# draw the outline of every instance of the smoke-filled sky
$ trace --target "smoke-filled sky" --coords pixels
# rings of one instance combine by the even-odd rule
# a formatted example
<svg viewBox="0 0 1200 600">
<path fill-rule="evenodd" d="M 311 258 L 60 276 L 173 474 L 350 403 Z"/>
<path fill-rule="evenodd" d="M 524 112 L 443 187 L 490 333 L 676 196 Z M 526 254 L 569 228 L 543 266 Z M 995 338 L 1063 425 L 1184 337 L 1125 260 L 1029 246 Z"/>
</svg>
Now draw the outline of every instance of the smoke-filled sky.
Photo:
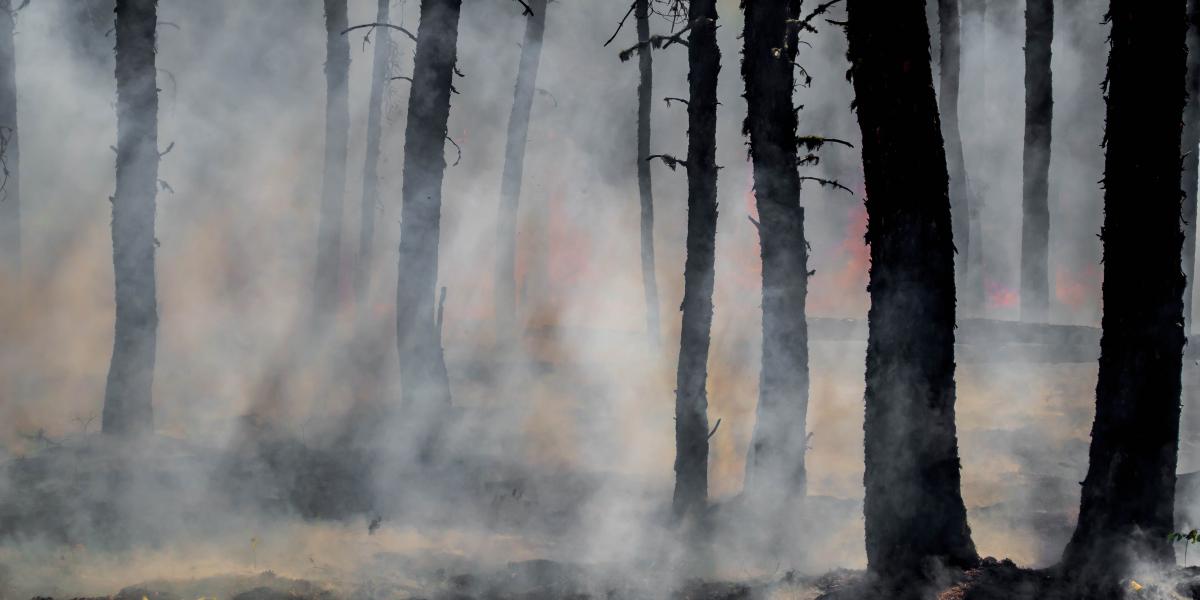
<svg viewBox="0 0 1200 600">
<path fill-rule="evenodd" d="M 447 289 L 444 341 L 455 404 L 465 415 L 461 444 L 489 461 L 482 479 L 511 468 L 543 483 L 517 511 L 553 511 L 563 501 L 578 520 L 565 533 L 492 522 L 482 510 L 460 521 L 441 514 L 422 529 L 385 521 L 383 533 L 361 546 L 366 521 L 263 521 L 242 513 L 212 537 L 166 538 L 160 559 L 126 560 L 76 549 L 69 568 L 44 562 L 13 589 L 105 594 L 143 578 L 191 576 L 250 565 L 223 543 L 257 532 L 254 565 L 314 579 L 318 563 L 345 575 L 389 552 L 470 560 L 553 557 L 567 547 L 575 560 L 615 564 L 652 553 L 658 542 L 641 524 L 668 500 L 672 482 L 674 385 L 685 240 L 686 177 L 654 162 L 655 238 L 665 342 L 657 350 L 646 342 L 639 262 L 635 132 L 637 66 L 616 56 L 636 41 L 631 20 L 609 48 L 602 47 L 628 7 L 614 0 L 556 0 L 550 4 L 527 150 L 518 232 L 517 288 L 532 359 L 519 364 L 495 351 L 491 321 L 495 231 L 504 143 L 524 23 L 520 4 L 506 0 L 464 0 L 449 134 L 462 151 L 447 145 L 439 281 Z M 343 355 L 344 334 L 317 341 L 299 336 L 311 294 L 323 154 L 325 32 L 318 0 L 160 0 L 158 37 L 159 135 L 162 187 L 157 200 L 159 327 L 154 411 L 157 434 L 217 453 L 242 443 L 244 415 L 253 414 L 301 440 L 315 440 L 349 409 L 350 387 L 305 360 L 280 383 L 279 364 L 299 354 Z M 34 0 L 17 14 L 17 79 L 20 119 L 24 294 L 0 312 L 6 327 L 2 371 L 10 390 L 0 403 L 0 458 L 6 461 L 83 441 L 97 430 L 112 343 L 114 306 L 110 224 L 116 136 L 112 0 Z M 1056 560 L 1074 517 L 1084 468 L 1096 370 L 1093 358 L 1066 364 L 1034 364 L 1017 353 L 1011 361 L 958 360 L 958 420 L 965 498 L 979 551 L 1038 566 Z M 737 496 L 757 398 L 761 280 L 743 120 L 746 110 L 739 70 L 742 21 L 737 0 L 721 0 L 718 36 L 722 54 L 718 119 L 719 203 L 715 305 L 709 373 L 709 422 L 723 421 L 712 440 L 711 495 L 720 502 Z M 1053 64 L 1055 99 L 1050 194 L 1052 322 L 1094 326 L 1099 323 L 1100 248 L 1104 41 L 1103 1 L 1074 0 L 1057 9 Z M 961 124 L 969 178 L 982 199 L 986 307 L 970 317 L 1017 319 L 1023 100 L 1023 11 L 1015 1 L 990 13 L 986 27 L 964 25 Z M 830 503 L 821 525 L 800 524 L 810 535 L 765 565 L 735 541 L 719 562 L 726 573 L 861 567 L 863 341 L 813 340 L 808 492 Z M 809 317 L 865 318 L 868 263 L 858 150 L 832 145 L 808 174 L 839 180 L 854 194 L 806 183 L 802 196 L 811 251 Z M 385 94 L 381 187 L 369 316 L 381 331 L 393 331 L 407 81 L 394 80 Z M 798 54 L 813 83 L 796 90 L 801 132 L 859 142 L 842 30 L 823 21 Z M 351 125 L 342 250 L 342 330 L 353 320 L 350 278 L 356 259 L 372 44 L 362 30 L 351 32 Z M 687 96 L 687 51 L 678 46 L 656 52 L 652 152 L 682 156 L 686 147 L 686 109 L 658 99 Z M 0 540 L 0 562 L 20 567 L 58 553 L 58 541 L 19 536 Z M 414 45 L 402 34 L 391 36 L 391 76 L 411 75 Z M 393 1 L 392 21 L 415 31 L 420 0 Z M 384 493 L 420 497 L 421 482 L 393 478 L 374 482 Z M 375 21 L 376 0 L 349 0 L 350 24 Z M 1186 407 L 1181 469 L 1200 466 Z M 78 544 L 88 548 L 93 531 L 80 525 Z M 207 477 L 206 467 L 188 466 L 187 477 Z M 666 19 L 651 22 L 659 34 L 672 28 Z M 25 493 L 0 479 L 4 495 Z M 395 372 L 394 343 L 385 362 Z"/>
</svg>

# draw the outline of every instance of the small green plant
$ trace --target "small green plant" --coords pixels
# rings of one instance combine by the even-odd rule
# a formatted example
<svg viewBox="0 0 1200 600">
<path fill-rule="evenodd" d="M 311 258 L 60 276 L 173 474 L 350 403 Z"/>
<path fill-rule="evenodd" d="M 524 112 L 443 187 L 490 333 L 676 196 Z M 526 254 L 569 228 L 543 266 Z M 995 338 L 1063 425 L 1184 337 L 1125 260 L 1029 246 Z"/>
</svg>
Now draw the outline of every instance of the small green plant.
<svg viewBox="0 0 1200 600">
<path fill-rule="evenodd" d="M 1200 530 L 1193 529 L 1186 533 L 1176 532 L 1168 534 L 1167 538 L 1169 543 L 1184 541 L 1184 547 L 1183 566 L 1187 567 L 1187 553 L 1188 547 L 1192 544 L 1200 543 Z"/>
</svg>

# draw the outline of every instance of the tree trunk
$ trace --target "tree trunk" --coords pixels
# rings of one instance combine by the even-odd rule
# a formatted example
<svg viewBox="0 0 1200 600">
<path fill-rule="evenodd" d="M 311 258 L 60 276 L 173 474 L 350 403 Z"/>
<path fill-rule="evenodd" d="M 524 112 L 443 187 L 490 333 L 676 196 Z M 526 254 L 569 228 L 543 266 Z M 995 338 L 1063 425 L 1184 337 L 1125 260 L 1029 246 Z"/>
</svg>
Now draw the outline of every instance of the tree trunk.
<svg viewBox="0 0 1200 600">
<path fill-rule="evenodd" d="M 327 87 L 327 103 L 325 125 L 324 165 L 317 246 L 313 312 L 311 324 L 319 329 L 329 322 L 338 305 L 341 237 L 349 128 L 348 77 L 350 60 L 348 37 L 342 33 L 348 26 L 346 0 L 324 0 L 325 19 L 327 39 L 327 56 L 325 68 Z"/>
<path fill-rule="evenodd" d="M 1095 413 L 1087 474 L 1083 484 L 1078 525 L 1064 555 L 1064 567 L 1093 594 L 1104 595 L 1103 585 L 1115 585 L 1136 560 L 1174 564 L 1174 555 L 1166 536 L 1172 531 L 1181 397 L 1183 292 L 1185 284 L 1180 262 L 1182 245 L 1180 177 L 1181 125 L 1185 100 L 1185 4 L 1111 0 L 1109 11 L 1111 30 L 1108 68 L 1103 246 L 1102 329 Z"/>
<path fill-rule="evenodd" d="M 939 103 L 949 176 L 949 187 L 954 245 L 957 255 L 955 259 L 955 277 L 956 287 L 965 289 L 971 247 L 970 232 L 970 190 L 966 170 L 959 125 L 959 98 L 961 63 L 961 48 L 959 0 L 938 0 L 938 19 L 940 31 L 940 99 Z"/>
<path fill-rule="evenodd" d="M 449 407 L 450 393 L 447 373 L 435 319 L 435 286 L 437 282 L 442 184 L 446 165 L 444 154 L 452 81 L 454 75 L 461 0 L 422 0 L 414 64 L 413 81 L 407 114 L 402 189 L 402 218 L 397 296 L 397 337 L 404 408 L 417 419 L 428 420 L 426 438 L 418 442 L 422 460 L 430 461 L 438 449 L 444 413 Z"/>
<path fill-rule="evenodd" d="M 1188 0 L 1187 7 L 1188 28 L 1187 37 L 1188 56 L 1187 61 L 1187 102 L 1185 106 L 1182 143 L 1183 163 L 1183 187 L 1185 198 L 1183 209 L 1183 222 L 1185 226 L 1185 238 L 1183 250 L 1183 270 L 1186 277 L 1186 284 L 1183 307 L 1186 330 L 1190 331 L 1194 293 L 1197 216 L 1197 191 L 1200 160 L 1200 87 L 1200 0 Z"/>
<path fill-rule="evenodd" d="M 529 0 L 531 14 L 527 18 L 512 106 L 508 126 L 497 228 L 497 244 L 495 317 L 497 330 L 497 341 L 509 346 L 515 341 L 516 321 L 515 255 L 517 229 L 517 219 L 530 117 L 545 27 L 547 0 Z"/>
<path fill-rule="evenodd" d="M 920 573 L 933 560 L 959 567 L 977 562 L 961 494 L 955 420 L 954 341 L 955 311 L 954 263 L 947 169 L 930 67 L 929 36 L 922 0 L 899 0 L 882 4 L 868 0 L 849 0 L 848 11 L 849 57 L 862 136 L 871 265 L 868 288 L 871 300 L 866 366 L 865 417 L 865 510 L 866 546 L 869 567 L 887 582 L 901 583 Z"/>
<path fill-rule="evenodd" d="M 762 353 L 756 422 L 747 462 L 744 487 L 747 497 L 763 506 L 777 507 L 806 494 L 805 450 L 809 376 L 807 326 L 805 317 L 808 271 L 803 209 L 800 204 L 800 182 L 797 170 L 797 116 L 792 99 L 794 68 L 798 39 L 797 29 L 787 24 L 799 18 L 800 0 L 756 0 L 745 3 L 744 55 L 742 65 L 748 110 L 745 125 L 753 166 L 762 266 Z"/>
<path fill-rule="evenodd" d="M 116 312 L 113 353 L 107 378 L 101 428 L 106 433 L 128 437 L 152 432 L 152 389 L 158 323 L 155 270 L 155 198 L 158 185 L 157 109 L 155 50 L 157 0 L 116 0 L 116 31 L 117 131 L 116 190 L 113 200 L 112 230 Z"/>
<path fill-rule="evenodd" d="M 1023 173 L 1023 204 L 1020 307 L 1022 320 L 1029 322 L 1045 322 L 1049 315 L 1048 239 L 1049 234 L 1048 179 L 1051 153 L 1051 128 L 1053 103 L 1051 65 L 1051 49 L 1054 27 L 1054 11 L 1053 0 L 1027 0 L 1025 16 L 1026 31 L 1025 54 L 1025 119 Z"/>
<path fill-rule="evenodd" d="M 17 117 L 17 100 L 15 74 L 15 46 L 14 42 L 15 16 L 11 0 L 0 0 L 0 170 L 0 260 L 0 273 L 7 282 L 19 276 L 21 247 L 20 230 L 19 132 Z"/>
<path fill-rule="evenodd" d="M 689 63 L 688 148 L 686 167 L 688 179 L 688 206 L 684 287 L 680 349 L 678 360 L 676 400 L 676 434 L 677 454 L 674 466 L 676 477 L 672 508 L 676 517 L 697 516 L 703 511 L 707 500 L 708 476 L 708 433 L 706 382 L 713 307 L 714 271 L 717 216 L 717 166 L 715 162 L 717 87 L 720 66 L 720 52 L 716 39 L 717 19 L 716 0 L 690 0 L 688 17 L 691 28 L 688 50 Z"/>
<path fill-rule="evenodd" d="M 375 34 L 370 95 L 368 103 L 367 138 L 363 177 L 360 218 L 359 250 L 354 275 L 356 333 L 354 349 L 356 368 L 353 385 L 357 408 L 370 419 L 374 419 L 379 387 L 387 355 L 383 350 L 388 341 L 386 333 L 378 328 L 374 314 L 369 304 L 371 276 L 374 266 L 374 237 L 376 213 L 379 200 L 379 181 L 378 168 L 383 125 L 383 98 L 387 87 L 391 47 L 391 30 L 387 27 L 375 27 L 371 33 Z M 376 23 L 388 23 L 390 18 L 390 0 L 378 0 Z M 367 430 L 374 423 L 366 422 L 355 422 L 354 434 Z"/>
<path fill-rule="evenodd" d="M 657 347 L 660 341 L 660 319 L 655 267 L 654 230 L 654 209 L 651 174 L 649 161 L 651 133 L 650 125 L 653 83 L 653 57 L 650 51 L 639 52 L 638 120 L 637 131 L 637 173 L 640 198 L 640 239 L 642 276 L 646 309 L 646 325 L 651 343 Z M 635 18 L 639 44 L 648 44 L 650 36 L 649 27 L 649 0 L 635 0 Z"/>
<path fill-rule="evenodd" d="M 373 51 L 372 75 L 367 120 L 367 142 L 363 174 L 360 220 L 359 250 L 354 282 L 356 303 L 360 314 L 367 310 L 367 301 L 372 269 L 375 219 L 379 196 L 379 184 L 378 167 L 383 125 L 382 121 L 383 97 L 388 84 L 388 71 L 390 56 L 390 29 L 386 27 L 376 27 L 373 32 L 375 36 Z M 390 0 L 378 0 L 376 23 L 389 23 Z"/>
<path fill-rule="evenodd" d="M 968 316 L 982 316 L 985 308 L 983 251 L 984 245 L 982 218 L 984 199 L 980 189 L 969 185 L 969 178 L 964 174 L 963 181 L 967 184 L 968 228 L 967 240 L 968 248 L 958 250 L 966 254 L 963 258 L 966 268 L 963 279 L 956 280 L 956 286 L 961 281 L 966 288 L 958 288 L 958 304 L 961 312 Z M 987 0 L 962 0 L 960 51 L 960 74 L 963 61 L 961 39 L 971 40 L 974 49 L 972 53 L 969 68 L 977 69 L 984 74 L 979 88 L 986 88 L 987 55 L 985 39 L 987 35 Z M 961 148 L 961 131 L 958 140 Z"/>
</svg>

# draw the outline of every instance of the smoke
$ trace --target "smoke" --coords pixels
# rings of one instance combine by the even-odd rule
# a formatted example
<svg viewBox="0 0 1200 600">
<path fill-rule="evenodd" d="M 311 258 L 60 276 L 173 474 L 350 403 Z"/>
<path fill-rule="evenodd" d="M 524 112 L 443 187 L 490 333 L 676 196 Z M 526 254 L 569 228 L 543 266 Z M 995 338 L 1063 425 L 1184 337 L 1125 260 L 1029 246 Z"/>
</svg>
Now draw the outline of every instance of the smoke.
<svg viewBox="0 0 1200 600">
<path fill-rule="evenodd" d="M 526 329 L 524 356 L 497 352 L 491 321 L 495 229 L 505 132 L 524 24 L 518 3 L 465 0 L 449 134 L 462 151 L 447 143 L 438 285 L 447 288 L 443 339 L 454 401 L 450 464 L 434 474 L 415 465 L 408 442 L 428 421 L 412 407 L 400 407 L 393 333 L 407 80 L 392 80 L 386 93 L 378 224 L 366 318 L 380 339 L 387 411 L 369 424 L 355 419 L 354 383 L 345 379 L 357 319 L 351 300 L 372 51 L 362 29 L 351 33 L 351 124 L 342 254 L 342 306 L 327 337 L 306 338 L 322 168 L 325 50 L 321 4 L 291 0 L 159 1 L 159 140 L 163 155 L 157 225 L 160 316 L 154 441 L 135 449 L 108 448 L 96 435 L 114 327 L 109 202 L 116 140 L 110 1 L 40 0 L 19 11 L 16 39 L 22 160 L 24 270 L 20 297 L 0 307 L 5 339 L 0 429 L 0 597 L 110 594 L 131 583 L 271 571 L 341 590 L 388 589 L 417 594 L 464 574 L 502 572 L 512 563 L 542 559 L 587 566 L 591 589 L 672 590 L 692 574 L 741 580 L 862 567 L 862 407 L 865 334 L 838 319 L 865 319 L 867 305 L 861 165 L 857 150 L 828 146 L 813 173 L 845 184 L 855 195 L 806 182 L 802 194 L 811 253 L 811 366 L 809 498 L 784 524 L 768 522 L 739 504 L 743 464 L 753 425 L 761 332 L 761 275 L 744 136 L 738 2 L 720 2 L 719 215 L 709 394 L 709 421 L 723 423 L 711 439 L 710 495 L 722 516 L 703 570 L 663 524 L 673 482 L 673 407 L 686 227 L 686 176 L 654 163 L 657 273 L 664 327 L 661 349 L 647 342 L 639 265 L 635 140 L 637 68 L 616 55 L 636 40 L 630 23 L 610 48 L 601 48 L 627 7 L 609 2 L 551 2 L 529 136 L 516 246 L 519 319 Z M 1056 560 L 1075 520 L 1094 395 L 1096 339 L 1087 338 L 1065 362 L 1041 363 L 1037 348 L 976 338 L 975 347 L 959 346 L 958 421 L 965 499 L 979 552 L 1039 567 Z M 1103 42 L 1099 0 L 1084 0 L 1056 13 L 1054 142 L 1051 175 L 1052 321 L 1098 325 Z M 1020 228 L 1023 21 L 1017 5 L 990 18 L 980 38 L 964 34 L 962 129 L 968 171 L 983 200 L 985 279 L 995 293 L 983 316 L 1015 320 Z M 842 32 L 824 22 L 798 54 L 813 83 L 796 91 L 801 133 L 859 142 Z M 678 47 L 656 52 L 652 153 L 683 155 L 687 108 L 657 99 L 687 96 L 686 52 Z M 396 33 L 392 76 L 411 76 L 413 43 Z M 419 0 L 397 0 L 392 20 L 415 32 Z M 374 21 L 375 0 L 350 0 L 351 25 Z M 1196 465 L 1195 440 L 1185 433 L 1180 464 Z M 357 452 L 374 443 L 385 450 L 369 465 Z"/>
</svg>

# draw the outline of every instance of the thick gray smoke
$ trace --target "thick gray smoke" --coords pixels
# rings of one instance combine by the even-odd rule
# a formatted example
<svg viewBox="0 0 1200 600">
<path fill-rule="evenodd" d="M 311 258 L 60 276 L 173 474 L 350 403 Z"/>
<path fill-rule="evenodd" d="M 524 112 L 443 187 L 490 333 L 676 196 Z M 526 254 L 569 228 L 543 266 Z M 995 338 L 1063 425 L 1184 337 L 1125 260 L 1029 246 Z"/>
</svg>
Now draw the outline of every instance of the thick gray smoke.
<svg viewBox="0 0 1200 600">
<path fill-rule="evenodd" d="M 551 1 L 529 135 L 517 241 L 517 293 L 527 357 L 498 353 L 491 321 L 495 228 L 506 127 L 524 24 L 520 5 L 506 0 L 464 0 L 447 154 L 438 286 L 447 288 L 443 337 L 454 402 L 451 464 L 438 473 L 416 472 L 408 440 L 426 420 L 398 405 L 369 428 L 354 420 L 354 386 L 343 378 L 355 317 L 352 296 L 373 36 L 351 31 L 351 124 L 342 251 L 342 308 L 328 337 L 305 338 L 315 256 L 325 105 L 323 13 L 318 0 L 159 0 L 159 136 L 162 158 L 157 227 L 160 325 L 154 408 L 156 437 L 130 456 L 106 446 L 97 433 L 113 332 L 113 282 L 110 233 L 115 133 L 111 0 L 34 0 L 17 14 L 17 76 L 22 152 L 23 294 L 0 311 L 5 328 L 0 379 L 0 599 L 45 595 L 107 595 L 135 582 L 272 572 L 346 593 L 420 594 L 475 574 L 546 559 L 588 571 L 595 588 L 640 589 L 656 597 L 690 576 L 747 580 L 862 566 L 862 427 L 867 267 L 861 162 L 856 150 L 832 145 L 810 174 L 838 180 L 854 194 L 807 182 L 802 193 L 813 269 L 808 312 L 813 325 L 808 503 L 791 523 L 725 520 L 701 569 L 662 525 L 673 480 L 673 405 L 686 217 L 686 176 L 655 162 L 657 272 L 664 329 L 661 349 L 647 341 L 639 264 L 635 129 L 637 68 L 616 55 L 636 41 L 631 21 L 608 49 L 602 47 L 628 6 L 612 0 Z M 958 421 L 965 499 L 979 552 L 1035 566 L 1056 561 L 1073 525 L 1092 415 L 1098 336 L 1080 329 L 1074 337 L 1023 345 L 977 337 L 958 357 Z M 715 308 L 708 386 L 710 423 L 722 422 L 711 440 L 710 497 L 735 515 L 757 396 L 761 275 L 743 123 L 739 1 L 721 0 L 718 136 L 719 200 Z M 1051 318 L 1056 323 L 1095 327 L 1099 321 L 1099 241 L 1105 40 L 1101 0 L 1077 0 L 1056 12 L 1054 144 L 1051 168 Z M 984 202 L 985 303 L 978 317 L 1016 319 L 1020 243 L 1023 20 L 1018 2 L 963 38 L 962 132 L 969 176 Z M 375 330 L 393 333 L 407 81 L 396 78 L 385 93 L 381 188 L 367 317 Z M 797 58 L 813 81 L 796 91 L 801 133 L 859 142 L 841 28 L 824 21 Z M 658 98 L 687 96 L 686 51 L 676 46 L 656 53 L 652 153 L 684 154 L 687 108 Z M 391 77 L 412 75 L 413 43 L 394 32 Z M 1194 413 L 1186 409 L 1181 468 L 1200 469 Z M 415 32 L 420 0 L 395 0 L 392 20 Z M 399 399 L 394 337 L 388 337 L 386 397 Z M 350 0 L 350 24 L 374 22 L 376 0 Z M 388 449 L 368 469 L 354 452 L 375 442 Z M 791 533 L 784 548 L 765 549 L 761 541 L 778 526 Z M 1041 360 L 1044 345 L 1070 349 L 1053 361 Z"/>
</svg>

